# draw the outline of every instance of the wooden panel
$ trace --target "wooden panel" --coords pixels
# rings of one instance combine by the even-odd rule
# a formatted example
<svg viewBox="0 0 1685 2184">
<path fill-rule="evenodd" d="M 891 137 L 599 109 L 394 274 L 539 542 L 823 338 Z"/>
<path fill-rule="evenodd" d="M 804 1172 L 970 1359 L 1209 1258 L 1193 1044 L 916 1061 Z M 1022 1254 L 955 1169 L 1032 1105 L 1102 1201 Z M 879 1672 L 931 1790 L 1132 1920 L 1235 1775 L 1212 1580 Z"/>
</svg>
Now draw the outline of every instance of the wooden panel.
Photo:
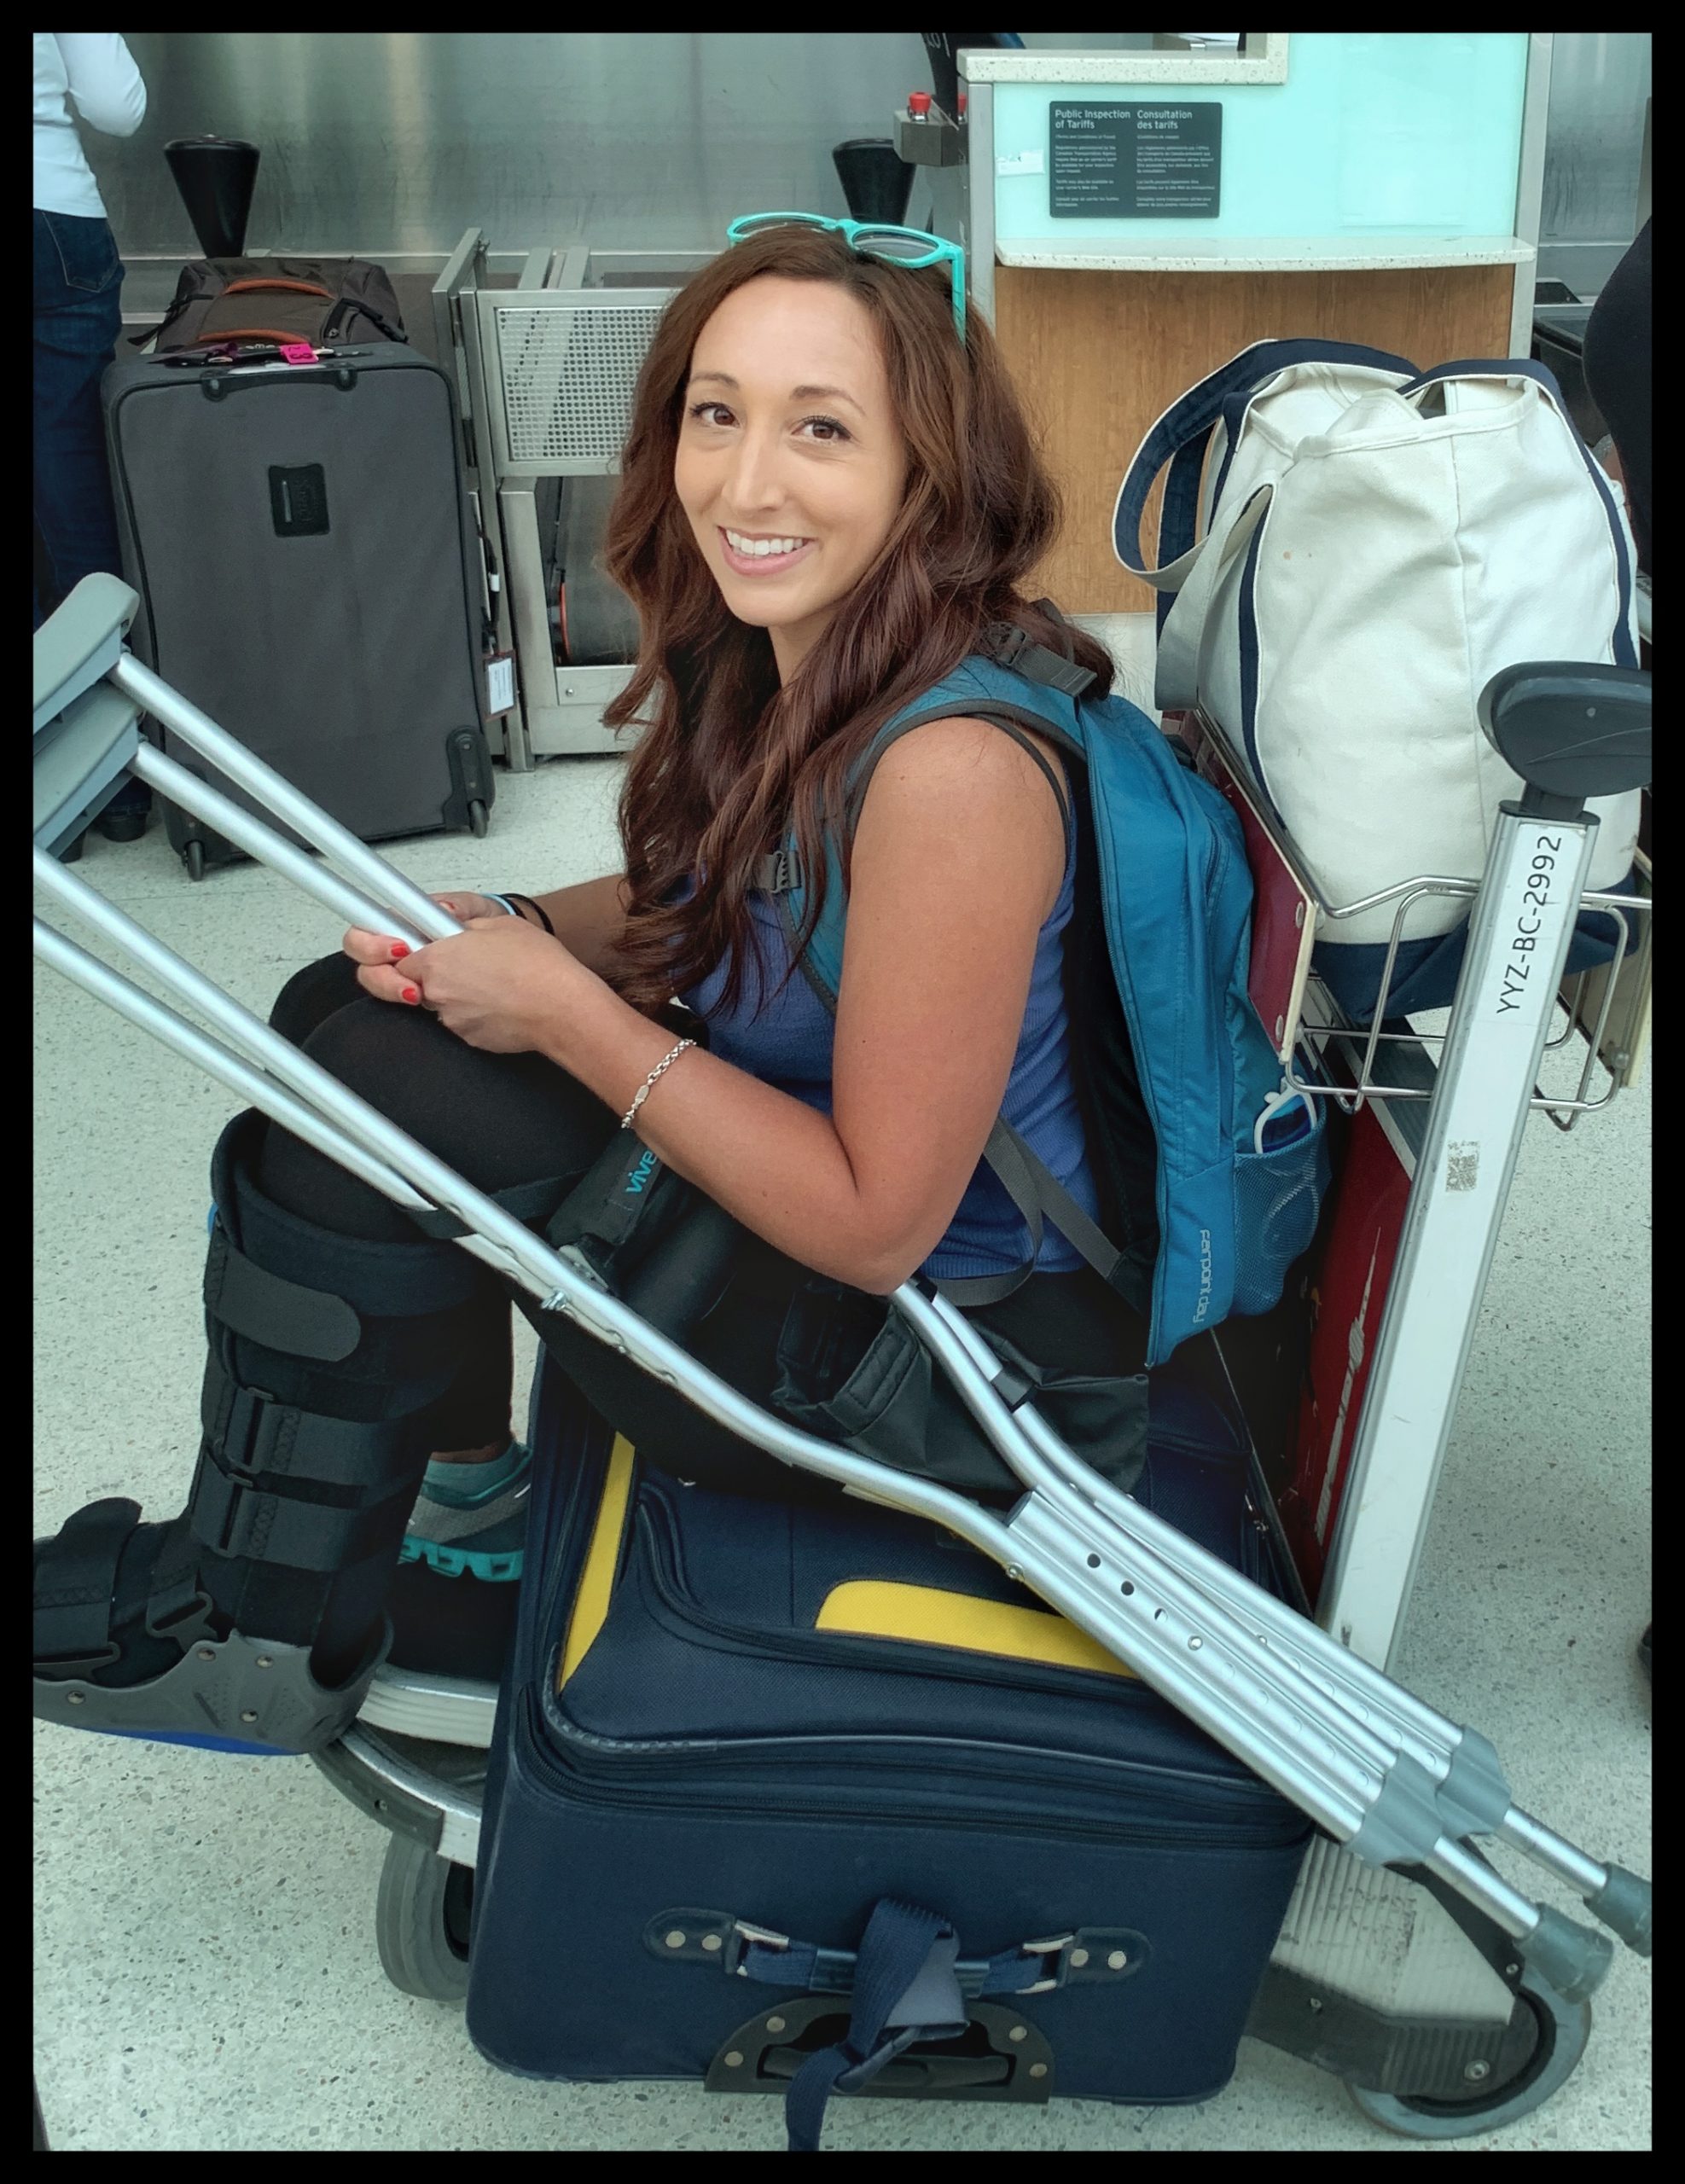
<svg viewBox="0 0 1685 2184">
<path fill-rule="evenodd" d="M 1071 613 L 1147 612 L 1156 595 L 1123 571 L 1113 552 L 1110 526 L 1118 483 L 1147 430 L 1176 397 L 1252 341 L 1270 337 L 1319 336 L 1369 344 L 1429 366 L 1452 359 L 1507 355 L 1514 269 L 1511 265 L 1305 273 L 1066 271 L 996 266 L 996 333 L 1066 503 L 1062 539 L 1033 582 Z M 1156 531 L 1156 493 L 1146 531 L 1149 543 Z"/>
</svg>

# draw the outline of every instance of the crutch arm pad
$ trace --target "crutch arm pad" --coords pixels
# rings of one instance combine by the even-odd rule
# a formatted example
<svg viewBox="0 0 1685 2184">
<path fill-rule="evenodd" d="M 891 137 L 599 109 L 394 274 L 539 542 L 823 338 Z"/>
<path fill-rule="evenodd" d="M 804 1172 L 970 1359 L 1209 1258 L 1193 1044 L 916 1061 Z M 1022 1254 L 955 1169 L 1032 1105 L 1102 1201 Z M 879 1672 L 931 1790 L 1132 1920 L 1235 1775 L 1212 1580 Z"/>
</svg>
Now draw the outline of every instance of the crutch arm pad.
<svg viewBox="0 0 1685 2184">
<path fill-rule="evenodd" d="M 107 572 L 95 572 L 84 577 L 33 636 L 33 709 L 35 733 L 114 666 L 139 603 L 137 593 Z"/>
</svg>

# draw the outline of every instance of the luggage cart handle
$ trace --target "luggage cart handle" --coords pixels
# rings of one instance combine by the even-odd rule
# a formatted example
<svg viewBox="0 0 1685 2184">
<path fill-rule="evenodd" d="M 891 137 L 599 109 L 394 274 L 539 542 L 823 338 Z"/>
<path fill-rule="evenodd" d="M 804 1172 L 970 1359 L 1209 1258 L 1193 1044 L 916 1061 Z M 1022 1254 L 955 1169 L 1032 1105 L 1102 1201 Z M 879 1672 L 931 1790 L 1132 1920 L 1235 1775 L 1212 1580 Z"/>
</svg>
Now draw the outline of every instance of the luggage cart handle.
<svg viewBox="0 0 1685 2184">
<path fill-rule="evenodd" d="M 1546 817 L 1575 818 L 1586 802 L 1649 787 L 1652 776 L 1652 693 L 1649 671 L 1599 663 L 1537 662 L 1519 664 L 1502 671 L 1485 685 L 1478 701 L 1478 717 L 1487 740 L 1533 793 L 1523 800 L 1523 810 Z"/>
</svg>

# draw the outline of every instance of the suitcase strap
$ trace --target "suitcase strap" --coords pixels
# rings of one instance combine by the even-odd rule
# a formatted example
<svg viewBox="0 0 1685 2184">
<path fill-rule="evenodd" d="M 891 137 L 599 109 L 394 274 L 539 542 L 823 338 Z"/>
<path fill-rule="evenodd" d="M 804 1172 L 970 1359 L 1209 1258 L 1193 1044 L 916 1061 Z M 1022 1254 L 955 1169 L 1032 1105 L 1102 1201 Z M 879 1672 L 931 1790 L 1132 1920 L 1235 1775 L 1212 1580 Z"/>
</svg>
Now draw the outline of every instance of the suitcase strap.
<svg viewBox="0 0 1685 2184">
<path fill-rule="evenodd" d="M 845 2039 L 809 2056 L 790 2082 L 785 2109 L 789 2151 L 818 2151 L 828 2100 L 834 2092 L 850 2093 L 866 2085 L 886 2064 L 922 2039 L 952 2039 L 962 2033 L 967 2021 L 966 2006 L 955 1972 L 959 1945 L 957 1935 L 936 1913 L 885 1898 L 874 1906 L 853 1966 L 852 2010 Z"/>
<path fill-rule="evenodd" d="M 874 1908 L 857 1952 L 823 1948 L 718 1913 L 681 1908 L 659 1914 L 645 1928 L 645 1946 L 665 1960 L 714 1964 L 726 1973 L 812 1994 L 850 1994 L 853 2002 L 845 2038 L 807 2056 L 789 2082 L 785 2108 L 790 2151 L 817 2151 L 827 2105 L 832 2094 L 860 2092 L 889 2064 L 920 2042 L 956 2039 L 967 2028 L 969 2002 L 991 1995 L 1028 1996 L 1084 1980 L 1124 1978 L 1141 1966 L 1147 1954 L 1146 1937 L 1133 1930 L 1084 1928 L 1003 1949 L 987 1958 L 961 1959 L 957 1932 L 934 1911 L 885 1898 Z"/>
</svg>

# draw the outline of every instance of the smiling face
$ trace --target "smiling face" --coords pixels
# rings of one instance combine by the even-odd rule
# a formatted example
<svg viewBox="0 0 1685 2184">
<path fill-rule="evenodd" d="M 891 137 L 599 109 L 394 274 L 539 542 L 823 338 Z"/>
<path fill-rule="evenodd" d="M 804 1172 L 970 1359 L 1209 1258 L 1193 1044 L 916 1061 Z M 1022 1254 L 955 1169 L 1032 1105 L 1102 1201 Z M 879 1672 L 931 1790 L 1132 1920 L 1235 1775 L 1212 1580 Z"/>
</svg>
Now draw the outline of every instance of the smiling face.
<svg viewBox="0 0 1685 2184">
<path fill-rule="evenodd" d="M 706 322 L 693 353 L 675 464 L 674 486 L 705 560 L 734 618 L 769 631 L 781 680 L 787 680 L 877 556 L 900 506 L 909 464 L 875 330 L 866 308 L 837 283 L 761 276 L 733 292 Z"/>
</svg>

